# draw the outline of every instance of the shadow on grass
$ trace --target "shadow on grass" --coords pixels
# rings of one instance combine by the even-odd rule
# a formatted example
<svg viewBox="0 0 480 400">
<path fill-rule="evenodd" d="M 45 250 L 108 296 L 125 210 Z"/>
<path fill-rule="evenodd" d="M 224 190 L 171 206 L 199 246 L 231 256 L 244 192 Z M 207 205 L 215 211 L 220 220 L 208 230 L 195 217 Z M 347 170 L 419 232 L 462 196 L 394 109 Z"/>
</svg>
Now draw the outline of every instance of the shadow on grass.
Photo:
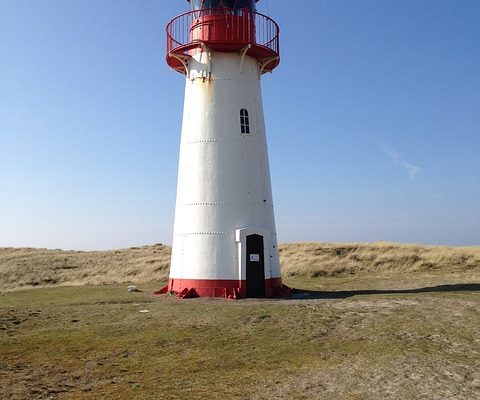
<svg viewBox="0 0 480 400">
<path fill-rule="evenodd" d="M 362 290 L 340 291 L 317 291 L 311 290 L 293 289 L 293 293 L 292 300 L 325 299 L 342 299 L 359 295 L 370 295 L 393 294 L 411 294 L 424 293 L 447 292 L 479 291 L 480 291 L 480 284 L 453 284 L 451 285 L 443 285 L 413 289 L 383 290 Z"/>
</svg>

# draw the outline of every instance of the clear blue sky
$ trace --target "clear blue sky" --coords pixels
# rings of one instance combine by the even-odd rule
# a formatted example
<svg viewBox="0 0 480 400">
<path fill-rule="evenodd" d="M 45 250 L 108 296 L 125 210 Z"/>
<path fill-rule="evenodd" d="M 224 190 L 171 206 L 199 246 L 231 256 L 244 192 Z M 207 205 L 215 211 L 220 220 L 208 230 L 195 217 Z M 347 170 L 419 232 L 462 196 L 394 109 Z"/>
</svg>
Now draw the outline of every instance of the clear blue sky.
<svg viewBox="0 0 480 400">
<path fill-rule="evenodd" d="M 262 78 L 264 107 L 279 241 L 392 241 L 429 244 L 480 245 L 480 2 L 476 0 L 261 0 L 257 6 L 281 25 L 281 64 L 276 71 Z M 0 0 L 0 246 L 25 246 L 82 249 L 107 249 L 160 242 L 171 243 L 184 82 L 182 75 L 170 71 L 164 61 L 165 46 L 164 27 L 170 18 L 187 10 L 186 0 Z"/>
</svg>

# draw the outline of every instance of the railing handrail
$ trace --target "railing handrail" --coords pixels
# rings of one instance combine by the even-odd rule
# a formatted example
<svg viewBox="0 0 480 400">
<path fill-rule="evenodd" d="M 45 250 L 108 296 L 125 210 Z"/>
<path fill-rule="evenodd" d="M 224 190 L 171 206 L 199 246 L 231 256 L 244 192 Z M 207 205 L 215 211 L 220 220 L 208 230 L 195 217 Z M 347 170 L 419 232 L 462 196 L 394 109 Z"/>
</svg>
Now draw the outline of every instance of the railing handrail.
<svg viewBox="0 0 480 400">
<path fill-rule="evenodd" d="M 166 26 L 167 40 L 167 54 L 184 46 L 192 45 L 198 44 L 199 41 L 190 37 L 192 23 L 202 17 L 224 15 L 228 18 L 232 18 L 229 22 L 235 23 L 236 19 L 231 17 L 241 17 L 246 15 L 250 17 L 238 19 L 241 21 L 248 21 L 248 23 L 253 23 L 254 28 L 251 36 L 244 36 L 245 41 L 255 46 L 261 46 L 270 50 L 277 54 L 279 51 L 279 26 L 273 19 L 263 14 L 246 9 L 239 10 L 235 9 L 228 9 L 217 8 L 213 9 L 208 9 L 188 11 L 173 18 Z M 224 42 L 230 42 L 234 43 L 236 39 L 228 39 Z"/>
</svg>

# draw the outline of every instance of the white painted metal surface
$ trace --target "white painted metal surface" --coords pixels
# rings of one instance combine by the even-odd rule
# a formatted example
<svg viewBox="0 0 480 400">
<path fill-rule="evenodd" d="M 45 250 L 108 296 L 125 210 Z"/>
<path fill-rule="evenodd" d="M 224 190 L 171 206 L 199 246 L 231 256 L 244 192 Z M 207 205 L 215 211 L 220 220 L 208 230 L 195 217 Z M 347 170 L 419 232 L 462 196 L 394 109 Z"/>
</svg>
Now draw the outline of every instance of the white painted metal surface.
<svg viewBox="0 0 480 400">
<path fill-rule="evenodd" d="M 280 272 L 263 112 L 260 83 L 260 76 L 257 60 L 237 53 L 210 52 L 206 50 L 193 56 L 188 66 L 180 150 L 173 244 L 170 278 L 181 279 L 220 280 L 245 280 L 245 261 L 242 256 L 246 235 L 256 233 L 264 236 L 265 279 L 280 278 Z M 240 132 L 240 109 L 248 110 L 250 134 Z"/>
</svg>

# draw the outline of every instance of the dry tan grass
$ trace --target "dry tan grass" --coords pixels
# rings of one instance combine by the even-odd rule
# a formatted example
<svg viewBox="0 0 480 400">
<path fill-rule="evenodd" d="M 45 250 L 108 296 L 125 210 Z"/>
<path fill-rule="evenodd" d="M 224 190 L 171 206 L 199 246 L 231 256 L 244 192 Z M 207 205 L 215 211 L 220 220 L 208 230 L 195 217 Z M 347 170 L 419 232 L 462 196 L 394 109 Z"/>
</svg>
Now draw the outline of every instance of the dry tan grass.
<svg viewBox="0 0 480 400">
<path fill-rule="evenodd" d="M 446 273 L 465 272 L 473 270 L 480 270 L 480 247 L 423 246 L 381 242 L 369 244 L 310 243 L 303 243 L 285 244 L 280 247 L 280 256 L 282 267 L 282 273 L 286 276 L 302 276 L 309 277 L 336 276 L 367 273 L 390 273 L 395 274 L 421 272 L 433 273 L 437 272 Z"/>
<path fill-rule="evenodd" d="M 107 251 L 93 251 L 87 252 L 24 248 L 0 248 L 0 291 L 12 290 L 30 287 L 39 287 L 57 285 L 86 285 L 152 281 L 157 280 L 163 280 L 167 277 L 170 260 L 171 248 L 160 244 Z"/>
<path fill-rule="evenodd" d="M 0 248 L 0 290 L 4 291 L 30 287 L 37 287 L 57 285 L 84 285 L 120 283 L 136 283 L 165 280 L 168 275 L 171 247 L 160 244 L 116 250 L 88 252 L 22 248 Z M 380 242 L 369 244 L 308 243 L 283 244 L 279 247 L 283 277 L 332 277 L 368 274 L 390 274 L 398 276 L 409 273 L 447 274 L 480 272 L 480 247 L 454 247 L 422 246 Z"/>
</svg>

